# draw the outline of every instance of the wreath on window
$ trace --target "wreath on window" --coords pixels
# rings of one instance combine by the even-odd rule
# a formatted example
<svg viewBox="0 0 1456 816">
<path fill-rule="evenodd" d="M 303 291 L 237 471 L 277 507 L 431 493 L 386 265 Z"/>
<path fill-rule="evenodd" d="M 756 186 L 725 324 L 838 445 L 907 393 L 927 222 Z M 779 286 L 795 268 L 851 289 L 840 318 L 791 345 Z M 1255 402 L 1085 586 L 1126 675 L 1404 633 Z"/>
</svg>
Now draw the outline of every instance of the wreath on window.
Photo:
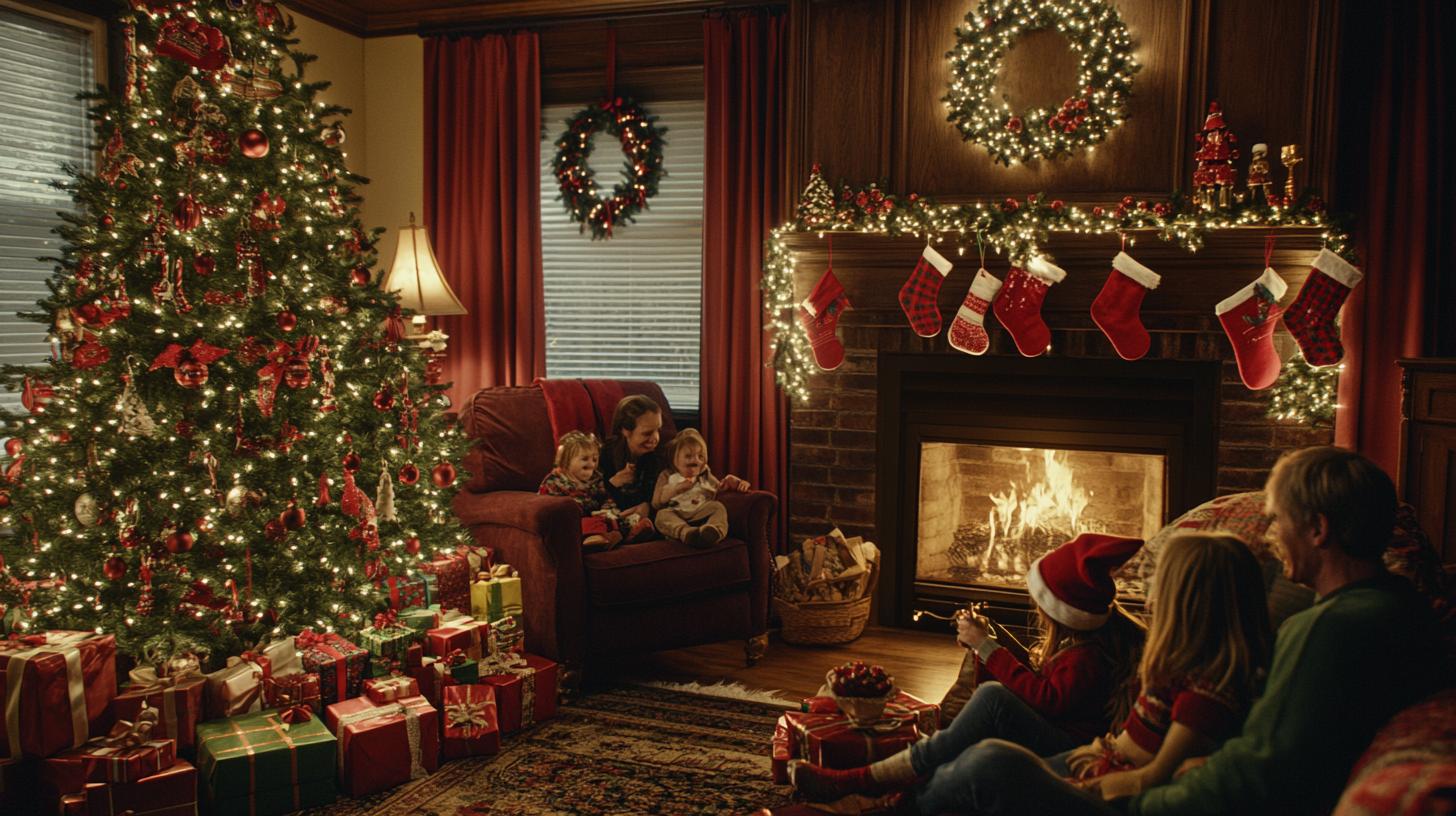
<svg viewBox="0 0 1456 816">
<path fill-rule="evenodd" d="M 648 200 L 657 195 L 659 184 L 665 173 L 662 167 L 663 134 L 667 129 L 654 126 L 653 119 L 630 99 L 616 99 L 597 102 L 567 119 L 567 129 L 557 141 L 553 165 L 567 213 L 584 231 L 590 227 L 592 239 L 611 239 L 614 227 L 636 220 L 634 216 L 646 208 Z M 623 181 L 615 186 L 610 197 L 602 198 L 594 171 L 588 162 L 593 149 L 592 136 L 600 132 L 619 138 L 624 156 Z"/>
<path fill-rule="evenodd" d="M 948 120 L 957 126 L 963 139 L 986 146 L 996 162 L 1012 165 L 1035 158 L 1051 158 L 1066 155 L 1084 147 L 1092 149 L 1126 118 L 1125 108 L 1131 95 L 1132 77 L 1141 67 L 1131 56 L 1131 35 L 1115 10 L 1101 0 L 986 0 L 956 29 L 957 47 L 946 55 L 952 64 L 948 95 L 942 98 L 950 110 Z M 1077 93 L 1059 107 L 1013 111 L 1003 93 L 999 99 L 992 98 L 1000 61 L 1020 33 L 1051 28 L 1066 36 L 1080 59 Z"/>
</svg>

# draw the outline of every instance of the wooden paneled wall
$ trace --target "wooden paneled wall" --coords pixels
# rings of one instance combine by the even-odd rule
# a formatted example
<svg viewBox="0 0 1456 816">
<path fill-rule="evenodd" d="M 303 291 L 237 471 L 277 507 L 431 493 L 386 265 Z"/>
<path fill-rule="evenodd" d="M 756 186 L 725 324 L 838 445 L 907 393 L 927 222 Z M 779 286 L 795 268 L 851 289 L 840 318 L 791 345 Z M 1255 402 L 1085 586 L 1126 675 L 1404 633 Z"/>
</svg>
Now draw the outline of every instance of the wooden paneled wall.
<svg viewBox="0 0 1456 816">
<path fill-rule="evenodd" d="M 1282 145 L 1299 144 L 1306 158 L 1297 171 L 1298 182 L 1329 190 L 1333 166 L 1338 0 L 1115 0 L 1114 4 L 1133 36 L 1135 57 L 1143 67 L 1135 79 L 1128 120 L 1092 153 L 1011 167 L 993 164 L 985 148 L 964 141 L 946 118 L 945 97 L 956 26 L 977 6 L 975 0 L 793 0 L 789 180 L 790 200 L 796 200 L 813 164 L 823 164 L 825 179 L 861 185 L 885 178 L 891 192 L 925 194 L 947 203 L 1045 191 L 1072 204 L 1115 201 L 1126 195 L 1157 199 L 1192 183 L 1194 135 L 1202 126 L 1210 101 L 1218 101 L 1244 155 L 1236 162 L 1243 180 L 1250 145 L 1264 141 L 1276 160 Z M 1023 34 L 1003 60 L 1001 84 L 1015 109 L 1060 102 L 1076 92 L 1076 59 L 1055 31 Z"/>
</svg>

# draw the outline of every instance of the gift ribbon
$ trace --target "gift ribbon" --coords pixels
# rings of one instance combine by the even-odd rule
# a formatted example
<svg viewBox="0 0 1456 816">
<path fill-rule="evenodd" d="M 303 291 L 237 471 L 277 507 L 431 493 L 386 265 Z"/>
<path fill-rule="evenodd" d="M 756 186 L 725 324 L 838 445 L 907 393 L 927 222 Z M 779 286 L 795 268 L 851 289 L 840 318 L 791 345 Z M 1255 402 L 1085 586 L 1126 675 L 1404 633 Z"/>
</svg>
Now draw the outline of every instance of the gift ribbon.
<svg viewBox="0 0 1456 816">
<path fill-rule="evenodd" d="M 343 715 L 338 722 L 338 760 L 339 776 L 344 776 L 344 763 L 347 745 L 352 735 L 346 731 L 346 726 L 368 720 L 402 715 L 405 717 L 406 729 L 411 760 L 410 779 L 418 779 L 429 775 L 422 765 L 421 750 L 421 729 L 418 713 L 414 707 L 397 702 L 385 706 L 365 709 Z M 419 701 L 425 705 L 429 705 L 428 701 Z"/>
<path fill-rule="evenodd" d="M 150 694 L 155 692 L 168 690 L 198 674 L 197 669 L 193 668 L 186 668 L 180 671 L 169 674 L 159 674 L 156 668 L 150 665 L 142 665 L 130 671 L 129 675 L 133 688 L 130 690 L 143 694 Z"/>
<path fill-rule="evenodd" d="M 89 736 L 89 724 L 79 646 L 75 644 L 96 636 L 85 633 L 60 636 L 58 642 L 8 655 L 7 678 L 6 725 L 10 759 L 21 758 L 20 702 L 26 664 L 31 660 L 49 653 L 59 653 L 64 656 L 67 672 L 68 690 L 73 732 L 71 748 L 85 744 Z"/>
<path fill-rule="evenodd" d="M 406 624 L 398 620 L 397 613 L 394 608 L 384 612 L 376 613 L 374 620 L 374 629 L 380 631 L 392 628 L 407 628 Z"/>
<path fill-rule="evenodd" d="M 256 811 L 257 772 L 256 763 L 256 747 L 281 742 L 288 746 L 291 762 L 291 784 L 294 795 L 294 810 L 299 809 L 297 745 L 287 734 L 287 725 L 269 715 L 263 727 L 244 729 L 236 722 L 230 722 L 232 733 L 224 732 L 212 735 L 200 741 L 198 748 L 200 752 L 203 743 L 213 739 L 236 736 L 242 741 L 242 745 L 232 748 L 212 751 L 213 759 L 220 759 L 223 754 L 239 751 L 245 751 L 249 761 L 249 803 L 250 813 Z M 278 734 L 278 739 L 254 743 L 245 735 L 270 730 Z"/>
<path fill-rule="evenodd" d="M 467 701 L 463 703 L 446 705 L 447 728 L 459 728 L 463 730 L 463 737 L 467 739 L 471 738 L 471 728 L 477 728 L 486 729 L 490 724 L 486 709 L 494 707 L 494 703 L 490 701 L 476 703 Z"/>
<path fill-rule="evenodd" d="M 387 680 L 377 680 L 371 681 L 370 691 L 378 692 L 382 699 L 374 699 L 375 702 L 382 703 L 396 701 L 402 698 L 413 696 L 412 690 L 417 687 L 417 682 L 412 677 L 393 677 Z"/>
</svg>

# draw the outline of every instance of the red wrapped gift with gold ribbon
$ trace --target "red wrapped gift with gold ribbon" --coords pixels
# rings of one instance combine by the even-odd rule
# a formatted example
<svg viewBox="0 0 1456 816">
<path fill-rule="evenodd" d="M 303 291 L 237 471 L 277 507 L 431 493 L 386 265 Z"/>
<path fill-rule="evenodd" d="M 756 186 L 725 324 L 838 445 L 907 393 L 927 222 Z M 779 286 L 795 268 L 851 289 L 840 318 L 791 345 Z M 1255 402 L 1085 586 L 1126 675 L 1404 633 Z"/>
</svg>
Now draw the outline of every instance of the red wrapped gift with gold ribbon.
<svg viewBox="0 0 1456 816">
<path fill-rule="evenodd" d="M 281 709 L 299 705 L 305 706 L 314 714 L 322 714 L 323 710 L 321 699 L 321 680 L 317 673 L 310 672 L 264 679 L 264 709 Z"/>
<path fill-rule="evenodd" d="M 321 701 L 326 705 L 358 697 L 361 692 L 364 671 L 369 659 L 368 651 L 356 646 L 337 634 L 331 633 L 319 635 L 306 628 L 295 639 L 296 646 L 301 652 L 305 671 L 319 673 L 320 679 Z"/>
<path fill-rule="evenodd" d="M 448 686 L 443 693 L 443 730 L 442 753 L 447 758 L 457 758 L 482 754 L 493 755 L 500 751 L 500 731 L 498 723 L 494 686 L 482 684 Z"/>
<path fill-rule="evenodd" d="M 197 812 L 197 770 L 185 760 L 178 760 L 169 768 L 134 783 L 88 783 L 81 792 L 63 796 L 57 809 L 50 810 L 68 815 L 92 816 L 194 816 Z"/>
<path fill-rule="evenodd" d="M 547 659 L 532 654 L 520 655 L 508 652 L 497 652 L 481 662 L 481 683 L 495 687 L 498 724 L 502 733 L 511 733 L 554 716 L 556 709 L 558 669 L 557 664 Z"/>
<path fill-rule="evenodd" d="M 862 767 L 890 756 L 918 741 L 921 736 L 913 717 L 889 718 L 882 726 L 864 729 L 853 728 L 844 713 L 820 713 L 789 712 L 782 716 L 786 723 L 792 754 L 788 759 L 803 759 L 823 767 L 841 769 Z"/>
<path fill-rule="evenodd" d="M 437 657 L 445 656 L 457 649 L 462 650 L 469 659 L 479 660 L 488 649 L 491 635 L 490 623 L 466 618 L 457 618 L 441 627 L 429 630 L 426 634 L 430 652 Z"/>
<path fill-rule="evenodd" d="M 376 705 L 380 705 L 406 698 L 420 696 L 419 684 L 415 678 L 407 676 L 392 676 L 394 677 L 366 679 L 364 683 L 365 696 Z"/>
<path fill-rule="evenodd" d="M 436 590 L 439 596 L 432 601 L 438 603 L 443 610 L 470 610 L 470 578 L 472 574 L 467 555 L 455 553 L 441 553 L 432 561 L 421 565 L 420 571 L 436 576 Z"/>
<path fill-rule="evenodd" d="M 42 757 L 82 745 L 92 737 L 106 734 L 115 720 L 110 704 L 116 695 L 115 640 L 113 635 L 98 636 L 91 633 L 54 631 L 0 641 L 0 699 L 4 699 L 4 717 L 0 724 L 0 759 L 27 756 Z"/>
<path fill-rule="evenodd" d="M 913 718 L 922 736 L 929 736 L 939 730 L 939 722 L 940 712 L 938 704 L 923 701 L 905 692 L 899 692 L 893 701 L 886 706 L 884 717 Z M 801 711 L 809 713 L 831 713 L 839 711 L 839 707 L 834 698 L 825 696 L 816 696 L 805 699 L 801 704 Z"/>
<path fill-rule="evenodd" d="M 339 766 L 342 770 L 340 785 L 346 795 L 357 798 L 427 776 L 437 768 L 439 755 L 439 723 L 437 710 L 423 697 L 418 696 L 378 705 L 366 698 L 357 698 L 327 706 L 324 723 L 338 738 Z"/>
<path fill-rule="evenodd" d="M 150 736 L 159 739 L 165 738 L 175 742 L 177 757 L 193 758 L 195 754 L 195 726 L 204 719 L 205 705 L 206 677 L 200 673 L 196 658 L 185 654 L 160 668 L 163 673 L 160 677 L 157 668 L 149 665 L 138 667 L 130 672 L 131 685 L 114 700 L 116 719 L 135 722 L 143 708 L 151 708 L 159 714 Z"/>
<path fill-rule="evenodd" d="M 81 792 L 87 782 L 131 783 L 159 773 L 175 764 L 175 742 L 167 739 L 148 740 L 153 723 L 146 721 L 135 724 L 122 721 L 113 726 L 113 734 L 92 740 L 85 745 L 57 754 L 42 761 L 41 776 L 43 784 L 51 790 L 67 793 Z"/>
<path fill-rule="evenodd" d="M 786 716 L 781 716 L 777 721 L 771 745 L 771 762 L 772 778 L 775 784 L 784 785 L 791 784 L 792 781 L 788 773 L 788 763 L 794 758 L 795 754 Z"/>
</svg>

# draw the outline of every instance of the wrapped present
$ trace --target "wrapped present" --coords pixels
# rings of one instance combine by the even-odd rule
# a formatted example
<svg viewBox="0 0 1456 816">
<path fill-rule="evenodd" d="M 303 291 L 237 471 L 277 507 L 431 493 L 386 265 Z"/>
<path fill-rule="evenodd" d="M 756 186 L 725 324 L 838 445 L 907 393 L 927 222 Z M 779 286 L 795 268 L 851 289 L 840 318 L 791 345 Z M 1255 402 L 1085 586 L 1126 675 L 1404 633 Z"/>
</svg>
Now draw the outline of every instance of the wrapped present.
<svg viewBox="0 0 1456 816">
<path fill-rule="evenodd" d="M 470 587 L 471 605 L 471 615 L 478 620 L 495 621 L 510 615 L 519 615 L 523 612 L 521 581 L 516 572 L 508 565 L 499 564 L 489 573 L 480 573 Z"/>
<path fill-rule="evenodd" d="M 224 720 L 205 722 L 197 726 L 199 789 L 211 812 L 220 815 L 268 816 L 334 803 L 336 739 L 319 716 L 303 720 L 298 707 L 282 712 L 271 711 L 240 715 Z"/>
<path fill-rule="evenodd" d="M 398 620 L 412 631 L 417 639 L 422 639 L 429 629 L 438 628 L 441 624 L 440 606 L 436 605 L 421 607 L 415 607 L 402 610 L 398 613 Z"/>
<path fill-rule="evenodd" d="M 319 635 L 306 628 L 295 638 L 302 655 L 303 665 L 307 671 L 319 673 L 320 679 L 321 701 L 326 705 L 355 697 L 360 694 L 365 671 L 369 658 L 369 653 L 334 633 Z"/>
<path fill-rule="evenodd" d="M 432 561 L 421 565 L 421 571 L 435 576 L 438 595 L 432 602 L 439 604 L 444 610 L 470 610 L 470 578 L 472 573 L 466 556 L 453 553 L 439 555 Z"/>
<path fill-rule="evenodd" d="M 426 607 L 433 603 L 433 596 L 438 594 L 435 589 L 437 579 L 434 575 L 422 573 L 410 573 L 403 576 L 392 576 L 385 580 L 389 591 L 389 600 L 390 608 L 398 612 L 413 608 Z"/>
<path fill-rule="evenodd" d="M 502 733 L 511 733 L 554 716 L 556 707 L 558 668 L 556 663 L 536 655 L 502 652 L 487 657 L 481 664 L 480 682 L 495 687 L 498 722 Z"/>
<path fill-rule="evenodd" d="M 357 798 L 427 776 L 437 768 L 439 755 L 439 726 L 438 713 L 425 697 L 416 696 L 379 705 L 366 698 L 358 698 L 331 705 L 326 710 L 326 725 L 337 735 L 338 765 L 342 769 L 341 788 L 346 795 Z"/>
<path fill-rule="evenodd" d="M 116 695 L 115 636 L 90 633 L 52 631 L 0 640 L 0 697 L 4 702 L 4 717 L 0 729 L 0 759 L 18 759 L 24 756 L 42 757 L 82 745 L 92 737 L 106 735 L 113 722 L 112 700 Z"/>
<path fill-rule="evenodd" d="M 196 768 L 185 760 L 177 760 L 172 766 L 160 772 L 133 783 L 88 783 L 81 792 L 61 797 L 59 808 L 53 808 L 49 811 L 84 816 L 196 816 L 198 801 L 198 773 Z"/>
<path fill-rule="evenodd" d="M 360 646 L 372 654 L 403 661 L 404 653 L 408 647 L 417 637 L 417 633 L 399 620 L 397 614 L 393 609 L 375 615 L 374 626 L 362 630 L 359 634 Z"/>
<path fill-rule="evenodd" d="M 423 665 L 424 651 L 422 644 L 413 644 L 406 652 L 405 664 L 406 670 L 416 668 Z"/>
<path fill-rule="evenodd" d="M 447 655 L 457 649 L 463 650 L 470 659 L 479 660 L 488 648 L 491 628 L 487 622 L 465 618 L 451 621 L 439 628 L 429 630 L 427 643 L 431 654 L 437 657 Z"/>
<path fill-rule="evenodd" d="M 771 746 L 771 767 L 773 783 L 780 785 L 792 784 L 788 771 L 788 764 L 794 757 L 794 749 L 786 717 L 780 716 L 776 724 Z"/>
<path fill-rule="evenodd" d="M 145 665 L 132 670 L 129 675 L 131 682 L 115 700 L 114 706 L 117 719 L 135 722 L 144 708 L 156 710 L 158 719 L 150 735 L 158 739 L 166 738 L 175 742 L 177 756 L 195 758 L 195 726 L 204 719 L 207 680 L 198 667 L 197 658 L 185 653 L 160 667 Z"/>
<path fill-rule="evenodd" d="M 443 705 L 442 694 L 444 688 L 458 684 L 452 675 L 436 668 L 435 664 L 439 662 L 436 658 L 424 657 L 422 666 L 408 669 L 408 674 L 416 680 L 421 694 L 438 709 Z"/>
<path fill-rule="evenodd" d="M 500 751 L 500 733 L 497 718 L 494 687 L 482 684 L 450 686 L 443 691 L 443 731 L 442 752 L 446 759 L 485 754 L 492 755 Z"/>
<path fill-rule="evenodd" d="M 268 658 L 271 668 L 271 675 L 277 677 L 304 673 L 304 668 L 295 638 L 288 637 L 274 640 L 255 647 L 252 651 L 261 653 Z"/>
<path fill-rule="evenodd" d="M 324 712 L 321 700 L 321 679 L 317 673 L 311 672 L 268 678 L 264 682 L 264 709 L 279 709 L 300 705 L 308 707 L 313 714 L 320 715 Z"/>
<path fill-rule="evenodd" d="M 407 666 L 403 659 L 396 659 L 389 657 L 372 656 L 365 672 L 365 679 L 386 679 L 390 677 L 407 674 Z"/>
<path fill-rule="evenodd" d="M 842 769 L 862 767 L 890 756 L 918 741 L 921 736 L 913 715 L 900 719 L 898 726 L 886 725 L 869 730 L 855 729 L 843 713 L 837 711 L 824 713 L 789 712 L 782 716 L 787 725 L 790 753 L 789 759 L 803 759 L 824 767 Z"/>
<path fill-rule="evenodd" d="M 88 782 L 132 783 L 172 767 L 176 761 L 176 743 L 168 739 L 134 742 L 140 735 L 128 739 L 126 735 L 135 733 L 127 724 L 119 722 L 116 727 L 125 733 L 116 737 L 97 738 L 80 747 L 66 751 L 43 760 L 41 766 L 41 781 L 47 789 L 64 794 L 80 793 Z"/>
<path fill-rule="evenodd" d="M 526 650 L 524 629 L 521 616 L 517 615 L 509 615 L 504 618 L 495 621 L 490 624 L 492 637 L 497 649 L 501 651 L 524 654 Z"/>
<path fill-rule="evenodd" d="M 460 544 L 456 548 L 456 554 L 465 558 L 469 568 L 468 575 L 476 575 L 483 571 L 490 571 L 493 567 L 493 550 L 487 547 Z"/>
<path fill-rule="evenodd" d="M 247 651 L 238 656 L 228 658 L 225 668 L 206 675 L 206 710 L 208 719 L 219 719 L 262 710 L 264 680 L 272 676 L 271 660 L 261 652 Z"/>
<path fill-rule="evenodd" d="M 436 659 L 431 665 L 435 672 L 442 677 L 446 675 L 450 676 L 456 684 L 473 684 L 478 682 L 480 677 L 479 661 L 469 658 L 464 650 L 457 649 L 448 654 Z M 441 683 L 439 686 L 442 690 L 445 684 Z"/>
<path fill-rule="evenodd" d="M 365 696 L 376 705 L 381 705 L 404 698 L 420 696 L 418 681 L 412 677 L 404 676 L 394 676 L 388 678 L 364 680 L 364 686 Z"/>
<path fill-rule="evenodd" d="M 926 702 L 904 692 L 898 692 L 894 700 L 887 704 L 885 711 L 885 718 L 913 719 L 923 736 L 928 736 L 939 730 L 940 708 L 938 704 Z M 814 696 L 801 701 L 800 711 L 808 713 L 831 713 L 839 711 L 840 707 L 834 698 L 829 696 Z"/>
</svg>

